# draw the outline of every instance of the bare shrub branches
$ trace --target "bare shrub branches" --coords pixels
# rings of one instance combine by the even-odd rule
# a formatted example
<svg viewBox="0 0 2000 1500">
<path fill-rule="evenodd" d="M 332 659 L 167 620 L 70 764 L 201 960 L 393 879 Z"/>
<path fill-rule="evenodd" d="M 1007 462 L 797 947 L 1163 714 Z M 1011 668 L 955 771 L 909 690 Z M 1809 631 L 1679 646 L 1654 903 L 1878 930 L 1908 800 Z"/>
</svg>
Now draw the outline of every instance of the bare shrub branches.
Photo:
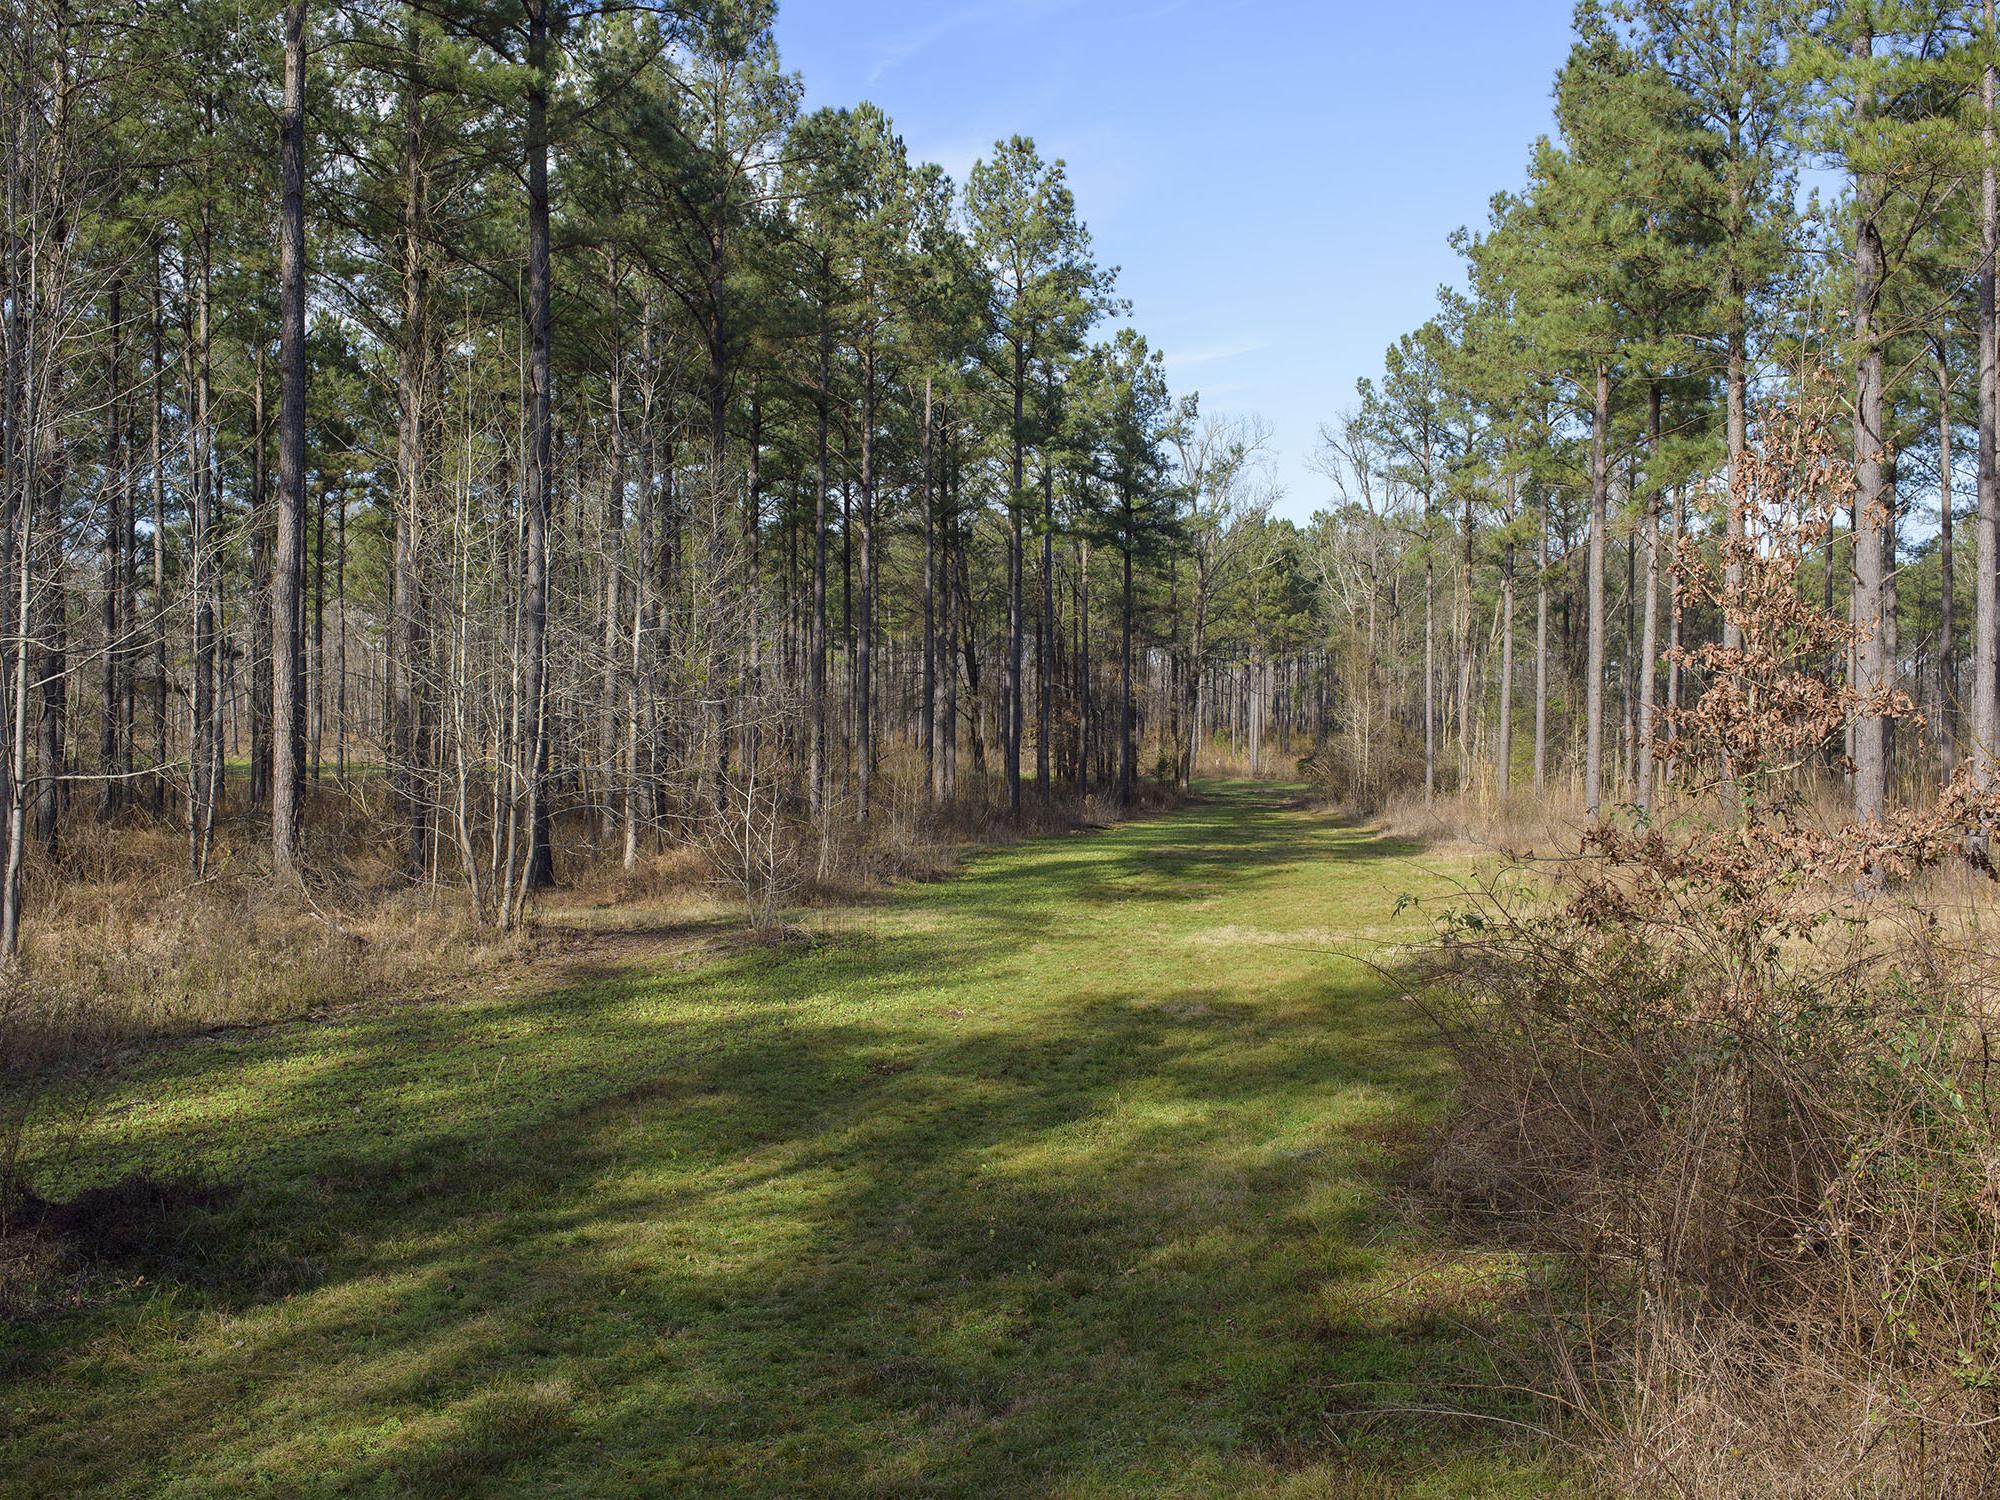
<svg viewBox="0 0 2000 1500">
<path fill-rule="evenodd" d="M 1680 655 L 1707 683 L 1693 705 L 1668 713 L 1653 755 L 1674 758 L 1690 786 L 1668 818 L 1595 827 L 1574 859 L 1511 865 L 1450 921 L 1421 997 L 1459 1062 L 1465 1104 L 1433 1160 L 1438 1183 L 1456 1199 L 1561 1255 L 1551 1295 L 1582 1309 L 1582 1348 L 1561 1346 L 1552 1391 L 1591 1428 L 1614 1490 L 1649 1495 L 1987 1494 L 2000 1450 L 1992 1267 L 2000 1261 L 2000 1139 L 1989 1075 L 1991 1019 L 1982 1002 L 1986 953 L 1949 944 L 1905 883 L 1922 870 L 1953 864 L 1995 807 L 1965 771 L 1928 803 L 1866 821 L 1824 815 L 1815 784 L 1856 717 L 1916 724 L 1908 698 L 1887 690 L 1864 696 L 1822 665 L 1862 630 L 1807 599 L 1799 571 L 1852 491 L 1825 400 L 1810 394 L 1766 414 L 1764 444 L 1736 465 L 1730 497 L 1734 523 L 1714 563 L 1684 544 L 1674 562 L 1685 597 L 1711 602 L 1731 631 Z"/>
</svg>

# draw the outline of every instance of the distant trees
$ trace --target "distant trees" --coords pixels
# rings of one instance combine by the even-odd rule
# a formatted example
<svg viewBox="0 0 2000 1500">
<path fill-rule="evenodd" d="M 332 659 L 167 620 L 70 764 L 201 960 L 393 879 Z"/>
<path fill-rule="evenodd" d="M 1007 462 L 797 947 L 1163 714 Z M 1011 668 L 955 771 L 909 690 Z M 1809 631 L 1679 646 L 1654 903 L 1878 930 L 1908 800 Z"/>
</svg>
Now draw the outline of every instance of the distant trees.
<svg viewBox="0 0 2000 1500">
<path fill-rule="evenodd" d="M 1389 456 L 1389 475 L 1415 495 L 1419 506 L 1414 542 L 1423 577 L 1421 695 L 1422 707 L 1423 783 L 1427 799 L 1435 795 L 1437 783 L 1438 709 L 1436 596 L 1438 561 L 1434 551 L 1453 453 L 1452 394 L 1445 385 L 1442 357 L 1449 334 L 1435 319 L 1389 348 L 1380 389 L 1364 382 L 1360 389 L 1364 418 L 1373 426 Z"/>
<path fill-rule="evenodd" d="M 1023 685 L 1025 537 L 1032 501 L 1027 486 L 1026 455 L 1037 432 L 1053 438 L 1053 388 L 1059 369 L 1074 356 L 1091 321 L 1110 308 L 1111 276 L 1092 263 L 1089 235 L 1079 219 L 1060 164 L 1043 164 L 1031 141 L 1016 136 L 998 145 L 992 158 L 974 165 L 965 191 L 973 257 L 985 270 L 990 288 L 986 313 L 989 336 L 981 355 L 988 378 L 999 397 L 1009 445 L 1006 695 L 1004 757 L 1009 812 L 1019 814 L 1021 801 L 1021 754 L 1024 726 Z M 1042 567 L 1045 582 L 1052 573 L 1052 518 L 1046 508 L 1039 529 L 1044 539 Z M 1049 642 L 1053 594 L 1045 588 L 1040 637 Z M 1039 736 L 1041 785 L 1049 787 L 1046 763 L 1047 734 Z"/>
<path fill-rule="evenodd" d="M 1215 628 L 1235 586 L 1251 566 L 1257 538 L 1267 522 L 1276 491 L 1262 467 L 1270 445 L 1270 430 L 1259 421 L 1201 413 L 1198 398 L 1183 398 L 1165 432 L 1171 455 L 1174 500 L 1180 508 L 1173 537 L 1186 561 L 1174 576 L 1175 634 L 1184 644 L 1176 709 L 1178 731 L 1173 737 L 1172 763 L 1177 784 L 1185 790 L 1192 778 L 1208 722 L 1202 696 L 1216 655 Z M 1355 685 L 1352 672 L 1342 675 L 1351 696 Z"/>
<path fill-rule="evenodd" d="M 1091 506 L 1088 523 L 1117 553 L 1121 564 L 1117 797 L 1121 806 L 1131 803 L 1136 776 L 1133 663 L 1135 616 L 1135 564 L 1165 555 L 1179 521 L 1178 507 L 1163 482 L 1170 406 L 1161 356 L 1133 331 L 1125 328 L 1111 342 L 1091 349 L 1087 374 L 1089 413 L 1085 419 L 1096 426 L 1090 447 L 1101 455 L 1100 490 L 1086 489 L 1086 504 Z"/>
</svg>

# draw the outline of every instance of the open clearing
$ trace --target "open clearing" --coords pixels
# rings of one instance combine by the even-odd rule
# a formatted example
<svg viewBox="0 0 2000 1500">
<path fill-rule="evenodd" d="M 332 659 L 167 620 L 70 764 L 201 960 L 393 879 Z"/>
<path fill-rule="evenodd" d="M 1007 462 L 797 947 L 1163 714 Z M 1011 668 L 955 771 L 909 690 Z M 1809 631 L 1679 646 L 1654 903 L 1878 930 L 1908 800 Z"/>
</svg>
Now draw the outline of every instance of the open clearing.
<svg viewBox="0 0 2000 1500">
<path fill-rule="evenodd" d="M 229 1185 L 223 1207 L 184 1215 L 172 1246 L 117 1265 L 115 1291 L 4 1337 L 6 1495 L 1543 1495 L 1555 1480 L 1506 1424 L 1433 1413 L 1531 1416 L 1495 1394 L 1494 1348 L 1517 1336 L 1505 1257 L 1447 1247 L 1384 1202 L 1397 1165 L 1441 1106 L 1445 1072 L 1419 1021 L 1362 959 L 1422 920 L 1394 914 L 1399 894 L 1438 894 L 1445 879 L 1414 851 L 1290 804 L 1282 788 L 1228 785 L 1170 817 L 978 854 L 958 877 L 814 919 L 809 936 L 692 962 L 644 961 L 570 988 L 384 1009 L 174 1045 L 146 1054 L 77 1127 L 38 1143 L 37 1186 L 64 1197 L 135 1168 Z"/>
</svg>

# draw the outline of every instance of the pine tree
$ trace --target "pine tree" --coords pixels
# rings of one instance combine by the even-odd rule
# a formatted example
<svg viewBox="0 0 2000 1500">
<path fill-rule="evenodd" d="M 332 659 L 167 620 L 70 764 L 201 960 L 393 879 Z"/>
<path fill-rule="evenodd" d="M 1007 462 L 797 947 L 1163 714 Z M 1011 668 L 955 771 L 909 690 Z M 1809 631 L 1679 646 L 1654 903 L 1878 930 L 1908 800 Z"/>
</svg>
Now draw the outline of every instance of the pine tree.
<svg viewBox="0 0 2000 1500">
<path fill-rule="evenodd" d="M 1038 380 L 1039 365 L 1074 346 L 1090 323 L 1109 307 L 1113 274 L 1094 265 L 1088 232 L 1079 219 L 1061 161 L 1045 165 L 1030 140 L 1017 136 L 996 144 L 992 157 L 974 165 L 964 192 L 974 254 L 991 277 L 986 368 L 1004 405 L 1009 445 L 1008 532 L 1005 768 L 1009 813 L 1018 816 L 1021 808 L 1021 754 L 1024 725 L 1023 681 L 1025 536 L 1032 499 L 1026 487 L 1025 458 L 1036 437 L 1032 408 L 1046 380 Z"/>
<path fill-rule="evenodd" d="M 1136 780 L 1133 673 L 1133 654 L 1136 611 L 1135 568 L 1162 553 L 1177 532 L 1178 506 L 1165 478 L 1167 433 L 1172 415 L 1161 354 L 1149 348 L 1144 338 L 1129 328 L 1091 349 L 1086 376 L 1089 410 L 1087 426 L 1100 488 L 1087 523 L 1094 534 L 1117 551 L 1121 563 L 1117 793 L 1120 806 L 1131 804 Z"/>
</svg>

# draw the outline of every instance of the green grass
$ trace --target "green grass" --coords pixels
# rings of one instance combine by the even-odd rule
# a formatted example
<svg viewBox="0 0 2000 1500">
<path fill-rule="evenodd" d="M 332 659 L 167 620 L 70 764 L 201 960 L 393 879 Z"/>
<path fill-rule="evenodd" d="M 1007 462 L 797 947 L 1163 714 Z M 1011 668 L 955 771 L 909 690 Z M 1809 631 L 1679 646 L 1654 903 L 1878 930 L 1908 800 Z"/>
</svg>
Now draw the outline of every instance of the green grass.
<svg viewBox="0 0 2000 1500">
<path fill-rule="evenodd" d="M 979 854 L 959 877 L 818 920 L 811 940 L 632 970 L 563 991 L 400 1008 L 171 1046 L 142 1058 L 82 1127 L 33 1162 L 38 1188 L 55 1197 L 139 1168 L 240 1183 L 242 1192 L 104 1301 L 8 1335 L 0 1351 L 0 1495 L 1537 1496 L 1555 1492 L 1552 1470 L 1500 1424 L 1408 1414 L 1432 1406 L 1524 1415 L 1470 1388 L 1494 1381 L 1486 1341 L 1514 1336 L 1506 1262 L 1432 1244 L 1384 1210 L 1385 1182 L 1412 1129 L 1439 1110 L 1444 1070 L 1418 1022 L 1358 958 L 1405 932 L 1395 898 L 1439 883 L 1410 850 L 1285 805 L 1271 788 L 1226 787 L 1175 816 Z"/>
</svg>

